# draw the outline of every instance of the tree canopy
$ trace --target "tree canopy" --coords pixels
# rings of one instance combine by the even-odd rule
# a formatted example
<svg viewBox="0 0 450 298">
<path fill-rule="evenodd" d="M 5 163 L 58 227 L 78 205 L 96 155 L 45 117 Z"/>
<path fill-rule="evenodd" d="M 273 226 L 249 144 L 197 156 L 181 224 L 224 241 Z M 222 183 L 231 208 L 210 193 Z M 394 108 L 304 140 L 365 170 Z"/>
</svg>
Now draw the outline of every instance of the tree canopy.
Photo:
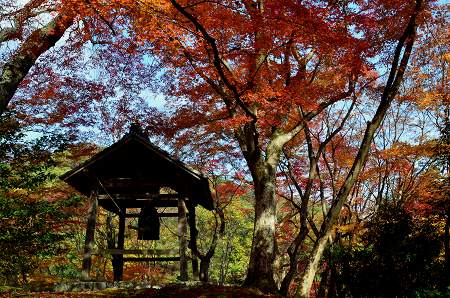
<svg viewBox="0 0 450 298">
<path fill-rule="evenodd" d="M 250 248 L 245 245 L 248 256 L 245 278 L 239 270 L 239 281 L 268 293 L 309 297 L 313 292 L 331 295 L 375 295 L 375 288 L 361 288 L 373 276 L 381 272 L 380 284 L 391 281 L 387 272 L 400 272 L 409 266 L 424 276 L 450 272 L 449 171 L 448 22 L 448 4 L 433 0 L 275 1 L 251 0 L 227 1 L 154 0 L 134 1 L 65 0 L 61 1 L 33 0 L 23 3 L 0 0 L 0 68 L 0 113 L 15 112 L 14 122 L 37 133 L 52 132 L 72 137 L 66 153 L 84 156 L 96 145 L 104 146 L 120 138 L 131 122 L 139 122 L 155 142 L 211 177 L 217 191 L 217 207 L 207 221 L 213 232 L 207 246 L 192 249 L 204 264 L 204 281 L 209 279 L 208 270 L 216 270 L 214 254 L 220 252 L 221 264 L 232 264 L 229 246 L 236 242 L 227 229 L 238 224 L 235 212 L 246 213 L 235 201 L 252 204 L 253 230 Z M 26 170 L 20 156 L 12 154 L 5 161 L 9 181 L 44 184 L 51 176 L 45 162 Z M 426 286 L 406 276 L 397 295 L 408 295 Z M 4 150 L 23 146 L 20 138 L 13 137 L 13 141 L 3 145 Z M 35 147 L 40 152 L 51 160 L 57 151 Z M 224 282 L 226 278 L 222 267 L 220 274 L 214 271 L 211 276 Z M 427 265 L 414 267 L 409 261 L 427 259 Z M 348 271 L 357 271 L 358 281 L 354 283 L 349 279 Z M 2 181 L 2 187 L 26 189 L 30 186 L 12 186 Z M 380 243 L 390 242 L 392 235 L 394 249 Z M 49 144 L 55 147 L 56 139 L 45 139 Z M 436 287 L 446 287 L 444 279 Z M 23 151 L 25 156 L 33 155 L 32 151 Z M 378 268 L 374 260 L 382 260 Z"/>
</svg>

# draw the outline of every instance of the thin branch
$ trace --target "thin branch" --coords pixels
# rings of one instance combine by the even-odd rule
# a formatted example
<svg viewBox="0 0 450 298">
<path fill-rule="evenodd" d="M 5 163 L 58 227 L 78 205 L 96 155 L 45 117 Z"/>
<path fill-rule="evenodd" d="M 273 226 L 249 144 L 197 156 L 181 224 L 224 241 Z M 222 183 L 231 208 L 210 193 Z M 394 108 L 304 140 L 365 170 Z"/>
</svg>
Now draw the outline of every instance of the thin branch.
<svg viewBox="0 0 450 298">
<path fill-rule="evenodd" d="M 236 86 L 231 83 L 225 74 L 222 67 L 222 60 L 217 46 L 216 41 L 207 31 L 203 25 L 191 14 L 176 1 L 174 0 L 170 0 L 173 6 L 193 24 L 196 28 L 196 29 L 202 33 L 203 37 L 210 46 L 213 52 L 213 64 L 219 75 L 219 76 L 226 86 L 232 93 L 237 105 L 241 107 L 247 116 L 251 117 L 255 122 L 257 119 L 255 113 L 251 111 L 247 105 L 240 99 L 240 96 Z"/>
<path fill-rule="evenodd" d="M 85 1 L 93 10 L 105 24 L 106 24 L 113 34 L 113 35 L 117 35 L 116 32 L 113 27 L 111 23 L 104 17 L 103 16 L 97 8 L 93 6 L 90 0 L 85 0 Z"/>
</svg>

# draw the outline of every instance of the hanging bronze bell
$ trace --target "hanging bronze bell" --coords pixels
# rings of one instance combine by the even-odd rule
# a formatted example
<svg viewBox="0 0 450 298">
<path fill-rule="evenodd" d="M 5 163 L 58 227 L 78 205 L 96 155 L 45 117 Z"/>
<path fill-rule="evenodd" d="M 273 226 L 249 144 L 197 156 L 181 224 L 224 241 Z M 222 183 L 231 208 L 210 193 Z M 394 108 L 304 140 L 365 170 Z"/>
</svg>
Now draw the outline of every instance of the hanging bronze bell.
<svg viewBox="0 0 450 298">
<path fill-rule="evenodd" d="M 159 216 L 157 211 L 155 207 L 151 205 L 148 205 L 141 209 L 138 220 L 138 240 L 160 240 L 160 225 Z"/>
</svg>

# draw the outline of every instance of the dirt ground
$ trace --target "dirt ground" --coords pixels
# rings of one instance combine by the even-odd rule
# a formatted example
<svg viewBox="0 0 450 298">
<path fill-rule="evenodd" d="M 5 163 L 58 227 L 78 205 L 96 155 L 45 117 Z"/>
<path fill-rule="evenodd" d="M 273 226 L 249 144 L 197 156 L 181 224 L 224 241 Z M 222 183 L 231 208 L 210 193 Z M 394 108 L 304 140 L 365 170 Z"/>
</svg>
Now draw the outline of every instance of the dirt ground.
<svg viewBox="0 0 450 298">
<path fill-rule="evenodd" d="M 28 292 L 16 291 L 4 292 L 0 294 L 1 297 L 163 297 L 161 298 L 170 297 L 182 298 L 189 297 L 240 297 L 278 297 L 274 295 L 264 295 L 256 290 L 244 288 L 237 286 L 198 285 L 194 286 L 190 286 L 175 284 L 173 285 L 167 285 L 161 288 L 133 289 L 109 288 L 101 291 L 77 292 Z"/>
</svg>

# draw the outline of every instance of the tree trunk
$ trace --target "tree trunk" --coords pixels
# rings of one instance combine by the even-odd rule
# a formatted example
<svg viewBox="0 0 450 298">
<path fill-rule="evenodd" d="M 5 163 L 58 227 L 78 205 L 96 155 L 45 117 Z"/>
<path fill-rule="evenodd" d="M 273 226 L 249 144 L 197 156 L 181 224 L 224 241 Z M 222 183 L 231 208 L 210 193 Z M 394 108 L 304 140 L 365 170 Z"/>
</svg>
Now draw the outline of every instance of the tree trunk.
<svg viewBox="0 0 450 298">
<path fill-rule="evenodd" d="M 307 224 L 308 206 L 311 188 L 311 183 L 308 188 L 305 192 L 302 198 L 299 213 L 300 211 L 300 230 L 298 234 L 294 240 L 290 245 L 287 252 L 289 256 L 290 262 L 289 270 L 283 280 L 280 289 L 280 293 L 284 296 L 288 295 L 290 285 L 294 277 L 297 272 L 297 266 L 299 259 L 299 249 L 308 235 L 309 231 Z M 313 171 L 315 171 L 315 167 L 312 167 Z M 313 178 L 312 176 L 309 177 Z"/>
<path fill-rule="evenodd" d="M 4 64 L 0 79 L 0 115 L 6 110 L 8 104 L 14 95 L 18 87 L 36 61 L 42 54 L 55 45 L 56 42 L 63 36 L 65 32 L 72 24 L 75 16 L 73 14 L 77 9 L 69 9 L 70 14 L 61 14 L 47 24 L 47 25 L 40 29 L 35 30 L 23 43 L 11 59 Z"/>
<path fill-rule="evenodd" d="M 106 224 L 106 232 L 107 248 L 109 249 L 113 249 L 117 248 L 116 245 L 116 237 L 115 228 L 112 221 L 113 221 L 113 213 L 109 212 L 107 213 Z M 118 276 L 120 275 L 118 274 L 119 268 L 119 264 L 118 260 L 117 255 L 113 254 L 112 256 L 111 254 L 111 259 L 113 270 L 113 278 L 114 282 L 119 280 Z M 106 272 L 106 270 L 103 271 Z"/>
<path fill-rule="evenodd" d="M 322 224 L 319 235 L 313 247 L 306 269 L 301 275 L 300 285 L 297 289 L 296 296 L 301 297 L 309 297 L 310 290 L 322 256 L 333 226 L 337 221 L 341 209 L 344 204 L 364 165 L 372 142 L 375 134 L 381 124 L 392 101 L 398 92 L 406 68 L 408 64 L 415 39 L 417 27 L 417 19 L 418 15 L 423 9 L 423 0 L 416 0 L 416 4 L 406 28 L 399 40 L 395 50 L 390 72 L 389 76 L 376 112 L 371 121 L 367 123 L 366 131 L 360 145 L 352 166 L 328 212 Z"/>
<path fill-rule="evenodd" d="M 302 225 L 301 230 L 288 249 L 289 261 L 290 259 L 289 269 L 281 284 L 280 289 L 280 294 L 284 296 L 288 296 L 289 288 L 292 281 L 294 277 L 297 272 L 297 266 L 299 258 L 298 250 L 305 239 L 308 233 L 307 227 Z"/>
<path fill-rule="evenodd" d="M 192 260 L 191 265 L 192 263 L 192 270 L 193 280 L 199 280 L 199 276 L 198 261 L 197 257 L 198 253 L 197 241 L 198 231 L 196 227 L 196 215 L 195 206 L 191 204 L 187 204 L 188 211 L 189 213 L 188 220 L 190 235 L 190 239 L 188 245 L 191 250 Z"/>
<path fill-rule="evenodd" d="M 90 274 L 92 253 L 94 245 L 95 230 L 96 224 L 97 211 L 98 199 L 98 194 L 97 190 L 93 190 L 89 199 L 89 206 L 87 219 L 85 239 L 84 252 L 82 266 L 81 279 L 85 281 L 90 280 Z"/>
<path fill-rule="evenodd" d="M 276 210 L 275 193 L 275 179 L 276 167 L 266 162 L 265 162 L 249 168 L 253 168 L 252 175 L 254 180 L 255 192 L 255 210 L 254 233 L 252 243 L 252 247 L 248 271 L 244 286 L 255 287 L 267 293 L 273 293 L 277 291 L 277 287 L 273 277 L 273 273 L 276 243 L 275 238 Z"/>
<path fill-rule="evenodd" d="M 327 295 L 326 297 L 330 298 L 339 297 L 344 297 L 344 295 L 345 295 L 341 286 L 337 284 L 337 279 L 336 281 L 337 274 L 336 269 L 334 266 L 331 270 L 327 284 L 328 285 L 327 288 L 328 288 Z"/>
<path fill-rule="evenodd" d="M 331 231 L 327 231 L 329 232 L 324 236 L 319 238 L 314 245 L 312 251 L 310 255 L 306 269 L 302 272 L 300 281 L 299 286 L 297 289 L 296 297 L 309 297 L 310 291 L 322 256 L 328 242 L 329 238 L 331 234 Z"/>
<path fill-rule="evenodd" d="M 445 190 L 444 194 L 445 196 L 444 200 L 447 204 L 447 208 L 445 210 L 446 221 L 444 230 L 444 246 L 445 268 L 448 276 L 450 276 L 450 154 L 447 150 L 446 169 L 446 173 L 448 178 L 446 180 L 446 184 L 444 184 Z M 445 128 L 444 133 L 444 143 L 446 146 L 450 146 L 450 120 L 446 120 Z M 447 115 L 449 115 L 448 106 L 447 107 Z"/>
<path fill-rule="evenodd" d="M 328 265 L 327 267 L 321 274 L 321 278 L 317 293 L 317 297 L 329 297 L 329 295 L 327 295 L 329 292 L 329 287 L 327 293 L 327 289 L 329 278 L 330 272 L 330 268 Z"/>
<path fill-rule="evenodd" d="M 178 236 L 179 240 L 180 268 L 180 281 L 188 281 L 187 259 L 186 252 L 188 244 L 187 239 L 187 226 L 186 207 L 184 199 L 180 198 L 178 200 Z"/>
<path fill-rule="evenodd" d="M 445 230 L 444 239 L 445 257 L 445 263 L 447 274 L 449 277 L 450 275 L 450 204 L 447 208 L 446 213 L 446 219 Z"/>
<path fill-rule="evenodd" d="M 203 282 L 209 282 L 209 274 L 210 258 L 202 258 L 200 261 L 200 265 L 199 280 Z"/>
<path fill-rule="evenodd" d="M 226 246 L 224 251 L 223 256 L 221 260 L 220 275 L 219 280 L 219 284 L 222 285 L 225 283 L 226 277 L 228 271 L 229 261 L 229 257 L 231 250 L 232 252 L 231 241 L 230 237 L 227 237 Z"/>
</svg>

